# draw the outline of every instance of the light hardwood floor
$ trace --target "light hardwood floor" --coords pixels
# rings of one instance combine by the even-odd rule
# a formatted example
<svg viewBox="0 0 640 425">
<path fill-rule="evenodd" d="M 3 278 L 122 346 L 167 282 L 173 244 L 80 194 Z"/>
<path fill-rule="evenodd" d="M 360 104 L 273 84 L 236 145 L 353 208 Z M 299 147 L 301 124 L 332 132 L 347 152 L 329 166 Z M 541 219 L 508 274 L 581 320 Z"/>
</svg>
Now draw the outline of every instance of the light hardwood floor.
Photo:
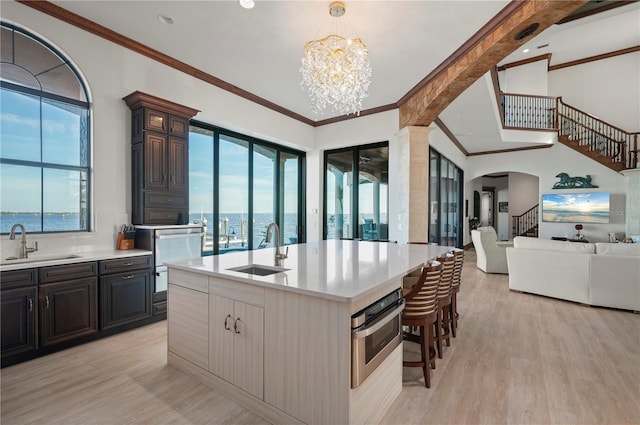
<svg viewBox="0 0 640 425">
<path fill-rule="evenodd" d="M 425 389 L 420 368 L 404 368 L 403 391 L 383 420 L 387 424 L 640 424 L 640 314 L 590 307 L 532 295 L 509 292 L 507 276 L 486 274 L 476 269 L 474 251 L 467 251 L 459 300 L 460 317 L 458 335 L 445 350 L 445 359 L 437 361 L 437 369 L 432 372 L 432 388 Z M 1 370 L 1 424 L 261 424 L 265 421 L 166 364 L 166 322 L 161 322 Z M 417 351 L 405 343 L 405 356 L 411 355 Z"/>
</svg>

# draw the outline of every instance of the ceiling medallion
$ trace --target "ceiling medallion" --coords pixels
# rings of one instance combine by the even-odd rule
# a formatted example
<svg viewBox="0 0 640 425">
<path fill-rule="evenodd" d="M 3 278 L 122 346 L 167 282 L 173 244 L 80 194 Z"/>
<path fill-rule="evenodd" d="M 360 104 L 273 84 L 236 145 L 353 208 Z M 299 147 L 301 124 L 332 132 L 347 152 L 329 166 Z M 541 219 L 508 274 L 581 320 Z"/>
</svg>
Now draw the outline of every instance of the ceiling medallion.
<svg viewBox="0 0 640 425">
<path fill-rule="evenodd" d="M 340 114 L 359 114 L 362 108 L 362 102 L 368 95 L 368 89 L 371 77 L 367 48 L 360 38 L 347 38 L 337 35 L 337 28 L 332 34 L 318 40 L 313 40 L 305 43 L 301 69 L 302 77 L 301 86 L 308 92 L 314 113 L 318 114 L 322 112 L 329 106 L 336 112 Z M 344 4 L 340 2 L 335 2 L 330 4 L 330 15 L 335 18 L 339 18 L 343 16 L 346 10 Z"/>
</svg>

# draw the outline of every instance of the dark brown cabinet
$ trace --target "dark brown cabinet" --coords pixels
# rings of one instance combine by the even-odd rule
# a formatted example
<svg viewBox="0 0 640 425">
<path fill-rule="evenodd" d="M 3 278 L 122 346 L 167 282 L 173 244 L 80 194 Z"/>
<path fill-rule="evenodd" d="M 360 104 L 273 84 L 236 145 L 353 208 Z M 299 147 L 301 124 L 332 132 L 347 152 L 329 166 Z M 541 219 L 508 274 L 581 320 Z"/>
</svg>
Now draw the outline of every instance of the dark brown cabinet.
<svg viewBox="0 0 640 425">
<path fill-rule="evenodd" d="M 181 224 L 188 222 L 188 146 L 189 120 L 199 111 L 140 92 L 134 92 L 123 99 L 132 111 L 131 135 L 132 149 L 132 224 L 160 225 Z"/>
<path fill-rule="evenodd" d="M 111 329 L 152 317 L 152 306 L 151 299 L 152 291 L 151 260 L 149 256 L 100 261 L 100 292 L 101 330 Z"/>
<path fill-rule="evenodd" d="M 67 265 L 46 267 L 39 269 L 39 318 L 40 346 L 44 347 L 97 333 L 98 327 L 97 266 L 96 262 L 90 262 Z"/>
<path fill-rule="evenodd" d="M 157 307 L 152 304 L 153 280 L 151 255 L 127 257 L 1 272 L 0 279 L 1 366 L 4 367 L 98 338 L 164 319 L 157 311 Z"/>
<path fill-rule="evenodd" d="M 37 319 L 37 276 L 36 269 L 4 272 L 0 275 L 0 284 L 2 289 L 0 293 L 0 341 L 3 365 L 5 358 L 19 354 L 34 351 L 37 347 L 36 323 Z"/>
</svg>

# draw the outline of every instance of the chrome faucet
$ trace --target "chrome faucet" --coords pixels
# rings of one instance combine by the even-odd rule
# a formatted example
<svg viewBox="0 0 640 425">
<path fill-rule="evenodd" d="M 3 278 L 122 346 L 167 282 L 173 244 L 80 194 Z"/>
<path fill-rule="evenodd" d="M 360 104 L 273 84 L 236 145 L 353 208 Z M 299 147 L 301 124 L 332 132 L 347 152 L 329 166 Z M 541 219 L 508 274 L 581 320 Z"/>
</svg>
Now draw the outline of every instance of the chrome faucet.
<svg viewBox="0 0 640 425">
<path fill-rule="evenodd" d="M 265 241 L 267 243 L 271 242 L 270 241 L 271 228 L 275 228 L 275 266 L 282 266 L 282 261 L 288 257 L 288 246 L 284 254 L 280 252 L 280 233 L 278 225 L 273 222 L 268 224 Z"/>
<path fill-rule="evenodd" d="M 16 228 L 21 228 L 21 241 L 19 255 L 20 259 L 28 258 L 28 253 L 38 251 L 38 244 L 36 240 L 35 245 L 33 248 L 27 247 L 26 234 L 25 227 L 21 224 L 17 223 L 12 226 L 10 233 L 9 240 L 15 240 L 15 232 Z"/>
</svg>

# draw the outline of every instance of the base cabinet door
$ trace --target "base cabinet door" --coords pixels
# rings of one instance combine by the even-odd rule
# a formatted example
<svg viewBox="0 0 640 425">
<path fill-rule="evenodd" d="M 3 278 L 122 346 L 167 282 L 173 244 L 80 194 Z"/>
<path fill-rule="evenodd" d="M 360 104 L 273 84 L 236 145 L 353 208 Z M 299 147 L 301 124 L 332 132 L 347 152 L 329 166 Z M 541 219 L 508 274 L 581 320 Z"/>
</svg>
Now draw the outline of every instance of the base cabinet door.
<svg viewBox="0 0 640 425">
<path fill-rule="evenodd" d="M 101 328 L 106 329 L 148 318 L 152 316 L 151 301 L 151 275 L 149 271 L 138 271 L 136 272 L 121 273 L 100 278 L 101 292 Z"/>
<path fill-rule="evenodd" d="M 36 334 L 35 330 L 36 316 L 36 287 L 29 287 L 9 290 L 4 290 L 0 293 L 1 301 L 1 306 L 0 310 L 1 314 L 0 322 L 1 328 L 1 346 L 2 358 L 36 349 Z"/>
<path fill-rule="evenodd" d="M 263 359 L 264 341 L 264 309 L 259 307 L 236 301 L 234 304 L 234 311 L 236 318 L 234 322 L 234 330 L 235 334 L 234 343 L 234 384 L 238 387 L 252 394 L 263 400 L 263 391 L 264 363 Z"/>
<path fill-rule="evenodd" d="M 209 370 L 216 375 L 229 382 L 233 383 L 234 330 L 233 332 L 234 320 L 234 301 L 230 299 L 212 294 L 209 294 L 209 318 L 210 322 L 209 337 Z"/>
<path fill-rule="evenodd" d="M 259 307 L 214 294 L 210 294 L 209 305 L 210 331 L 209 364 L 211 372 L 233 384 L 239 388 L 263 400 L 264 362 L 264 309 Z"/>
<path fill-rule="evenodd" d="M 98 326 L 97 313 L 98 309 L 97 300 L 97 277 L 91 277 L 55 283 L 40 285 L 39 301 L 40 305 L 40 334 L 42 346 L 51 345 L 98 332 Z"/>
<path fill-rule="evenodd" d="M 182 357 L 196 365 L 208 371 L 209 355 L 209 326 L 208 321 L 209 305 L 209 294 L 169 283 L 167 296 L 168 318 L 168 350 Z"/>
</svg>

